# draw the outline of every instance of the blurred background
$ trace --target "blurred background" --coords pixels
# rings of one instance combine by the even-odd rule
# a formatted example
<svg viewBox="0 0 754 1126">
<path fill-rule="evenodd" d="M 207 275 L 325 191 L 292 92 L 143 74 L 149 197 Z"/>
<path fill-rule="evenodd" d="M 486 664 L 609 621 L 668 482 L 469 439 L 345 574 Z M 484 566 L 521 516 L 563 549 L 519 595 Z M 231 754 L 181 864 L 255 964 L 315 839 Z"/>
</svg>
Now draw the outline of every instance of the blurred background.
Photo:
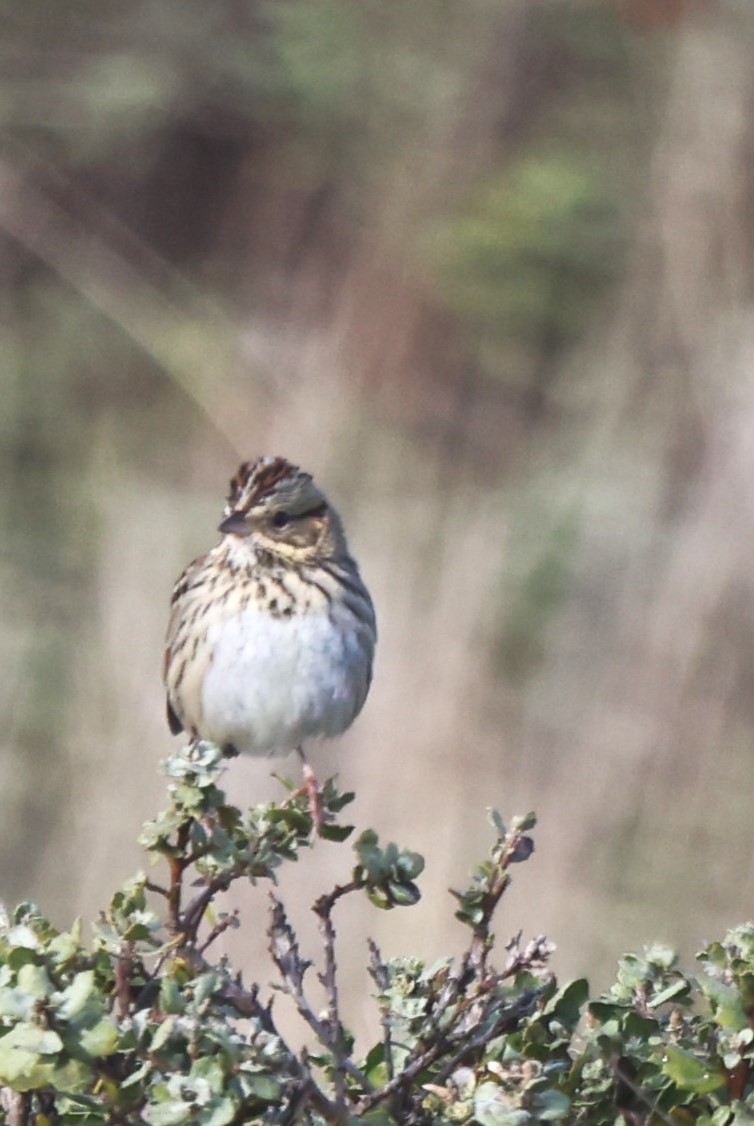
<svg viewBox="0 0 754 1126">
<path fill-rule="evenodd" d="M 754 823 L 754 172 L 754 7 L 746 0 L 218 0 L 5 4 L 0 41 L 0 600 L 0 895 L 38 899 L 59 925 L 93 914 L 143 861 L 135 841 L 142 822 L 165 801 L 159 762 L 170 750 L 161 683 L 162 643 L 172 582 L 186 562 L 212 545 L 228 481 L 240 458 L 281 453 L 312 472 L 340 510 L 378 609 L 381 635 L 374 687 L 363 716 L 338 746 L 313 755 L 319 773 L 358 791 L 355 820 L 429 857 L 421 907 L 387 916 L 344 905 L 343 957 L 356 983 L 366 929 L 391 953 L 449 953 L 464 941 L 445 888 L 461 885 L 492 839 L 483 811 L 538 812 L 537 847 L 499 920 L 499 932 L 547 932 L 558 945 L 556 968 L 604 984 L 622 950 L 659 938 L 693 950 L 752 914 Z M 324 843 L 285 878 L 304 920 L 314 887 L 346 876 L 347 852 Z M 235 761 L 226 778 L 232 798 L 245 804 L 279 792 L 268 762 Z M 252 971 L 261 949 L 257 894 L 233 943 Z"/>
</svg>

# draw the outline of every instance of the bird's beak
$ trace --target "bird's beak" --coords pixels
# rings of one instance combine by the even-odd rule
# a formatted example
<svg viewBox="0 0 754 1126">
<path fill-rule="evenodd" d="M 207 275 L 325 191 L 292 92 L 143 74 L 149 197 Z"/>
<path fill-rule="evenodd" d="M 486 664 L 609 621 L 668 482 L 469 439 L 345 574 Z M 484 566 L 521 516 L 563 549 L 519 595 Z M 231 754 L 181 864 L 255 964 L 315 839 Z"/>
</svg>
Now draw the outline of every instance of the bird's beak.
<svg viewBox="0 0 754 1126">
<path fill-rule="evenodd" d="M 219 531 L 224 534 L 232 534 L 243 537 L 250 535 L 251 529 L 245 518 L 244 514 L 240 512 L 233 512 L 222 521 L 218 528 Z"/>
</svg>

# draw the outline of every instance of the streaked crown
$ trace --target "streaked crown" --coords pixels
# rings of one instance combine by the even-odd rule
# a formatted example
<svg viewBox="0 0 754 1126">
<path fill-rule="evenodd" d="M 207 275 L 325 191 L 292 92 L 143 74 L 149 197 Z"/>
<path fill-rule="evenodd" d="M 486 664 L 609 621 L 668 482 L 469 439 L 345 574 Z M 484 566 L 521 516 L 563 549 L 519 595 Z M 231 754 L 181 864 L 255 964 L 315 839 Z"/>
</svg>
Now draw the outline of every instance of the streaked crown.
<svg viewBox="0 0 754 1126">
<path fill-rule="evenodd" d="M 237 512 L 250 513 L 253 508 L 278 503 L 295 514 L 312 509 L 327 503 L 326 499 L 315 484 L 311 475 L 281 457 L 260 457 L 254 461 L 242 463 L 230 483 L 225 515 Z"/>
<path fill-rule="evenodd" d="M 250 537 L 252 543 L 292 560 L 304 560 L 312 555 L 335 556 L 347 551 L 339 518 L 310 475 L 281 457 L 260 457 L 254 461 L 242 463 L 231 481 L 224 517 L 219 529 L 223 533 L 243 538 Z"/>
</svg>

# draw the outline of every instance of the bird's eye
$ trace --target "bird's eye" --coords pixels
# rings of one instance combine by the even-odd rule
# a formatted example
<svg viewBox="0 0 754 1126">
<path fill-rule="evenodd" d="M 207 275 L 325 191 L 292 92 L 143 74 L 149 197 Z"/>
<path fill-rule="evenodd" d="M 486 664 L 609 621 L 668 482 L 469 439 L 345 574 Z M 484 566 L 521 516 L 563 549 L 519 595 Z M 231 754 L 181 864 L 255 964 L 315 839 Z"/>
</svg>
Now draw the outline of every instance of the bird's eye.
<svg viewBox="0 0 754 1126">
<path fill-rule="evenodd" d="M 289 523 L 291 518 L 287 512 L 284 511 L 280 511 L 275 513 L 272 519 L 272 523 L 275 528 L 280 529 L 284 528 Z"/>
</svg>

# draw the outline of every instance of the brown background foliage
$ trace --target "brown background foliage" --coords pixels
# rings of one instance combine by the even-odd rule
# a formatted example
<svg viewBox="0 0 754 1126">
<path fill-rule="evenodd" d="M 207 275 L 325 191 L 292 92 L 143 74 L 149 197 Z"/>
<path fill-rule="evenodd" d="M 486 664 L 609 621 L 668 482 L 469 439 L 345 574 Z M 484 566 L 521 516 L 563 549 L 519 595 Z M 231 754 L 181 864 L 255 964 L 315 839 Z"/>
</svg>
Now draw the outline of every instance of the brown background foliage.
<svg viewBox="0 0 754 1126">
<path fill-rule="evenodd" d="M 61 923 L 94 910 L 141 861 L 135 836 L 164 793 L 156 763 L 169 751 L 159 672 L 170 584 L 185 562 L 211 545 L 226 483 L 240 457 L 280 452 L 313 472 L 339 507 L 378 608 L 381 635 L 375 685 L 364 715 L 338 746 L 314 755 L 321 775 L 332 769 L 358 793 L 357 820 L 429 857 L 423 905 L 397 917 L 343 920 L 344 956 L 355 975 L 365 925 L 392 952 L 443 953 L 458 940 L 445 887 L 460 883 L 488 844 L 483 808 L 539 813 L 538 852 L 501 928 L 547 931 L 558 944 L 560 969 L 602 979 L 622 949 L 659 937 L 691 950 L 751 913 L 754 488 L 754 364 L 752 123 L 754 19 L 747 3 L 608 4 L 590 0 L 314 0 L 140 4 L 10 5 L 3 16 L 0 171 L 0 411 L 2 896 L 36 898 Z M 324 844 L 287 882 L 304 915 L 313 886 L 341 875 L 339 855 Z M 275 792 L 268 762 L 236 762 L 227 774 L 230 793 L 244 803 Z M 250 909 L 238 948 L 251 966 L 261 948 Z"/>
</svg>

